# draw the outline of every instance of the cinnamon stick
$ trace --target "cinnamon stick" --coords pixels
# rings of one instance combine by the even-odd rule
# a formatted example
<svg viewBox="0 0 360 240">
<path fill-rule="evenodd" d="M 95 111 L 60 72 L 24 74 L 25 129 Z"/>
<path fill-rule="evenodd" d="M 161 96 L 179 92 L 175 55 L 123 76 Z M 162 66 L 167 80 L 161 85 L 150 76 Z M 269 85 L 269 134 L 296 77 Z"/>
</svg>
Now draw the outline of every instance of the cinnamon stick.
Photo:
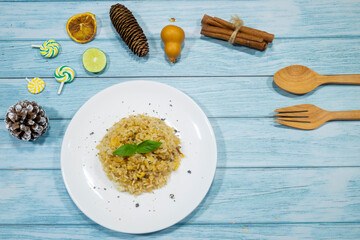
<svg viewBox="0 0 360 240">
<path fill-rule="evenodd" d="M 241 45 L 257 49 L 263 51 L 267 48 L 267 44 L 264 40 L 263 42 L 258 42 L 241 38 L 237 37 L 236 38 L 234 42 Z M 225 40 L 227 41 L 230 37 L 230 35 L 219 33 L 217 33 L 206 31 L 202 29 L 200 33 L 206 36 L 219 39 Z"/>
<path fill-rule="evenodd" d="M 232 23 L 229 22 L 225 20 L 215 17 L 214 17 L 211 19 L 218 23 L 222 25 L 226 28 L 231 29 L 235 29 L 235 28 Z"/>
<path fill-rule="evenodd" d="M 233 32 L 232 30 L 208 25 L 209 24 L 205 24 L 202 26 L 202 30 L 209 32 L 224 34 L 231 36 Z M 239 38 L 241 38 L 258 42 L 263 42 L 264 40 L 265 39 L 255 36 L 244 33 L 242 33 L 238 32 L 236 36 Z"/>
<path fill-rule="evenodd" d="M 216 17 L 212 17 L 205 14 L 201 22 L 204 24 L 206 24 L 218 27 L 226 28 L 232 30 L 236 29 L 235 28 L 233 24 L 229 22 L 222 19 Z M 272 42 L 274 38 L 274 34 L 267 33 L 267 32 L 251 28 L 244 26 L 242 26 L 240 30 L 241 33 L 244 33 L 250 35 L 256 36 L 262 38 L 267 42 Z"/>
<path fill-rule="evenodd" d="M 203 25 L 206 24 L 213 26 L 214 26 L 222 28 L 225 27 L 220 23 L 219 23 L 214 20 L 213 19 L 211 16 L 205 14 L 203 17 L 203 20 L 202 18 L 201 22 Z"/>
</svg>

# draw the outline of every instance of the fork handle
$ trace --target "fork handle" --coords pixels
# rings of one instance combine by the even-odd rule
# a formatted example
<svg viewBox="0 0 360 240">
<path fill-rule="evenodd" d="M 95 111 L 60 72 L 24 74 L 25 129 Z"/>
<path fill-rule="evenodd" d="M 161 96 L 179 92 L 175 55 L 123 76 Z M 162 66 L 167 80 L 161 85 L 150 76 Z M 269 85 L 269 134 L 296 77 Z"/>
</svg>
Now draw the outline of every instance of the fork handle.
<svg viewBox="0 0 360 240">
<path fill-rule="evenodd" d="M 327 83 L 342 84 L 347 84 L 360 85 L 360 76 L 359 74 L 355 74 L 353 75 L 326 75 L 328 76 L 323 75 L 318 77 L 318 80 L 323 84 Z"/>
<path fill-rule="evenodd" d="M 351 111 L 336 111 L 330 112 L 330 116 L 332 120 L 360 120 L 360 110 L 353 110 Z"/>
</svg>

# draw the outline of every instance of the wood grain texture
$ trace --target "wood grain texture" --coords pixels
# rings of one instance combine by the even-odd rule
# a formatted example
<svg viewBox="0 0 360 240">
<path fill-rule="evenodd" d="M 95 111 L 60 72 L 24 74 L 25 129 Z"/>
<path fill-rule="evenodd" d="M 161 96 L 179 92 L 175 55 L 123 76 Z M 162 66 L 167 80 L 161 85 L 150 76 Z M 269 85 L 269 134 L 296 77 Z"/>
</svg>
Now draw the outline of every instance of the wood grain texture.
<svg viewBox="0 0 360 240">
<path fill-rule="evenodd" d="M 217 225 L 186 225 L 178 224 L 162 231 L 151 234 L 139 235 L 132 235 L 114 232 L 97 225 L 0 225 L 0 239 L 19 239 L 38 240 L 39 238 L 54 239 L 67 239 L 70 235 L 72 239 L 158 239 L 162 240 L 175 239 L 208 239 L 212 240 L 227 239 L 252 239 L 256 240 L 261 239 L 286 240 L 293 239 L 322 239 L 326 240 L 341 239 L 358 239 L 360 232 L 360 224 L 354 223 L 320 224 L 235 224 Z"/>
<path fill-rule="evenodd" d="M 200 21 L 204 14 L 229 20 L 231 15 L 238 14 L 244 21 L 246 26 L 263 30 L 275 34 L 276 38 L 289 37 L 345 36 L 359 36 L 360 20 L 360 3 L 354 0 L 342 1 L 314 1 L 298 0 L 248 1 L 196 1 L 181 1 L 171 2 L 171 6 L 163 1 L 129 1 L 123 2 L 134 14 L 148 38 L 159 37 L 161 29 L 168 24 L 171 17 L 177 18 L 175 24 L 183 28 L 187 37 L 199 37 L 201 25 Z M 116 39 L 117 35 L 112 26 L 109 17 L 109 9 L 116 1 L 73 2 L 69 4 L 63 4 L 59 7 L 59 2 L 46 2 L 46 12 L 44 12 L 44 3 L 26 2 L 26 7 L 21 3 L 0 3 L 1 14 L 0 39 L 43 39 L 54 38 L 58 40 L 69 39 L 65 27 L 67 21 L 72 15 L 83 12 L 93 12 L 97 18 L 99 29 L 96 36 L 97 39 Z M 49 17 L 45 25 L 43 21 L 44 14 Z"/>
<path fill-rule="evenodd" d="M 140 59 L 133 55 L 117 34 L 110 21 L 109 8 L 117 1 L 96 1 L 90 0 L 65 2 L 56 0 L 36 0 L 16 2 L 0 1 L 0 228 L 0 239 L 126 239 L 133 238 L 156 239 L 360 239 L 360 170 L 359 159 L 360 125 L 358 121 L 328 123 L 310 132 L 278 126 L 271 117 L 275 108 L 308 103 L 333 111 L 360 109 L 360 86 L 321 86 L 309 94 L 302 96 L 295 96 L 280 89 L 272 83 L 272 77 L 277 70 L 292 64 L 303 64 L 324 75 L 345 74 L 359 74 L 360 44 L 360 2 L 355 0 L 337 1 L 278 0 L 210 1 L 121 1 L 133 12 L 149 40 L 150 52 L 148 57 Z M 214 182 L 207 197 L 193 213 L 177 225 L 156 233 L 143 235 L 130 235 L 113 232 L 94 223 L 79 211 L 66 192 L 59 167 L 62 137 L 72 117 L 82 104 L 99 91 L 117 83 L 136 79 L 159 81 L 180 89 L 196 101 L 209 117 L 217 138 L 218 152 L 218 167 Z M 245 25 L 276 34 L 274 42 L 264 53 L 239 46 L 229 46 L 226 42 L 200 36 L 200 21 L 204 13 L 226 19 L 237 13 L 245 21 Z M 23 99 L 35 100 L 44 106 L 51 119 L 49 132 L 35 143 L 19 142 L 8 134 L 2 121 L 8 107 Z M 96 15 L 99 27 L 95 40 L 85 45 L 74 43 L 66 33 L 65 24 L 70 16 L 88 11 Z M 175 24 L 185 29 L 186 39 L 178 64 L 171 65 L 167 61 L 160 38 L 160 30 L 169 23 L 171 17 L 177 18 Z M 81 65 L 81 54 L 89 47 L 98 47 L 107 54 L 109 61 L 105 72 L 99 75 L 87 73 Z M 62 64 L 68 64 L 76 70 L 77 79 L 64 87 L 63 95 L 57 96 L 56 92 L 59 85 L 53 79 L 53 71 Z M 43 59 L 37 50 L 29 47 L 54 37 L 62 46 L 60 54 L 54 59 Z M 45 91 L 35 96 L 28 93 L 24 77 L 43 77 L 47 83 Z"/>
<path fill-rule="evenodd" d="M 273 116 L 274 110 L 278 108 L 306 103 L 311 103 L 323 108 L 331 111 L 352 110 L 360 109 L 360 86 L 333 85 L 321 86 L 311 93 L 301 96 L 297 96 L 286 92 L 277 87 L 273 82 L 272 77 L 195 77 L 181 78 L 166 77 L 162 78 L 77 78 L 71 83 L 65 85 L 62 94 L 58 97 L 57 92 L 60 84 L 53 78 L 44 78 L 46 85 L 45 89 L 41 94 L 35 95 L 28 93 L 26 79 L 0 79 L 0 94 L 3 100 L 0 104 L 0 119 L 4 119 L 6 112 L 10 106 L 14 104 L 19 100 L 27 100 L 36 101 L 44 107 L 49 117 L 53 119 L 65 118 L 67 119 L 72 118 L 76 112 L 87 100 L 100 91 L 115 84 L 121 83 L 126 81 L 141 80 L 158 81 L 174 87 L 182 91 L 191 97 L 204 111 L 208 117 L 266 117 Z"/>
<path fill-rule="evenodd" d="M 314 131 L 303 131 L 282 126 L 275 123 L 273 119 L 269 118 L 258 119 L 248 118 L 211 118 L 210 121 L 214 129 L 217 141 L 218 153 L 218 167 L 323 167 L 346 166 L 360 166 L 359 158 L 360 154 L 359 142 L 360 138 L 360 122 L 331 122 Z M 31 143 L 18 140 L 10 136 L 1 122 L 0 126 L 0 169 L 60 169 L 60 155 L 62 139 L 70 120 L 50 120 L 50 130 L 36 142 Z"/>
<path fill-rule="evenodd" d="M 276 72 L 274 76 L 274 83 L 282 89 L 288 92 L 295 94 L 304 94 L 308 93 L 312 91 L 319 86 L 323 84 L 349 84 L 360 85 L 360 74 L 348 75 L 334 75 L 328 76 L 322 75 L 317 73 L 311 69 L 305 66 L 299 65 L 290 65 Z"/>
<path fill-rule="evenodd" d="M 38 49 L 32 49 L 30 45 L 42 43 L 41 41 L 0 41 L 0 62 L 1 66 L 0 77 L 52 77 L 57 67 L 65 64 L 75 69 L 77 77 L 104 77 L 151 76 L 235 76 L 258 75 L 274 75 L 276 71 L 286 66 L 295 64 L 306 65 L 321 74 L 329 75 L 336 74 L 354 74 L 359 73 L 360 43 L 360 38 L 327 38 L 321 39 L 317 38 L 301 39 L 278 39 L 263 52 L 241 46 L 231 46 L 227 42 L 211 38 L 201 37 L 202 38 L 186 39 L 181 55 L 176 64 L 170 64 L 164 53 L 162 44 L 160 39 L 149 39 L 150 53 L 142 59 L 134 55 L 120 39 L 106 40 L 96 39 L 87 44 L 78 44 L 70 40 L 60 41 L 61 51 L 55 59 L 46 59 L 41 56 Z M 91 47 L 98 47 L 108 55 L 108 64 L 103 74 L 97 75 L 86 72 L 82 65 L 81 57 L 84 51 Z"/>
<path fill-rule="evenodd" d="M 360 120 L 360 110 L 344 111 L 328 111 L 320 108 L 312 104 L 300 104 L 302 105 L 291 106 L 275 110 L 277 113 L 275 118 L 277 123 L 290 127 L 307 130 L 312 130 L 317 128 L 329 121 L 336 120 Z"/>
<path fill-rule="evenodd" d="M 231 168 L 217 169 L 213 184 L 207 196 L 195 211 L 180 223 L 214 224 L 235 222 L 240 223 L 285 223 L 360 222 L 360 191 L 358 187 L 360 183 L 360 167 L 353 168 L 279 168 L 253 169 Z M 63 183 L 60 170 L 2 170 L 0 176 L 0 188 L 2 192 L 0 199 L 0 212 L 5 213 L 0 215 L 0 224 L 93 224 L 74 204 L 67 193 Z"/>
</svg>

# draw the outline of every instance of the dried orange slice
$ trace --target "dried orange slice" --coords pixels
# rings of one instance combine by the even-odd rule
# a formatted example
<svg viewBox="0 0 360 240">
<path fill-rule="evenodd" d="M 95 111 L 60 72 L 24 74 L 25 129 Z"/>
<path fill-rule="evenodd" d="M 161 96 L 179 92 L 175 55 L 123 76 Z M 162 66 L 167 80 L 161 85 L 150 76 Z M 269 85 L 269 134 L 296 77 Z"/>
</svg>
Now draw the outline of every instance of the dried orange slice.
<svg viewBox="0 0 360 240">
<path fill-rule="evenodd" d="M 89 12 L 85 12 L 87 13 L 83 13 L 72 16 L 68 21 L 66 25 L 67 32 L 71 38 L 75 41 L 79 43 L 86 43 L 90 41 L 95 37 L 97 25 L 95 15 Z"/>
</svg>

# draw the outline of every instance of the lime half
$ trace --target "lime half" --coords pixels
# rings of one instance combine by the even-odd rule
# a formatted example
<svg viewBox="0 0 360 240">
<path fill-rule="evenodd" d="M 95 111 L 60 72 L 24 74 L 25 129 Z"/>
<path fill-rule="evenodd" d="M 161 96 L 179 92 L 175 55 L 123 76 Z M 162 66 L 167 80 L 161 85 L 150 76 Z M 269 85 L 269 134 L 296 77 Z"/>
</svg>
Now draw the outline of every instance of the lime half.
<svg viewBox="0 0 360 240">
<path fill-rule="evenodd" d="M 83 53 L 82 57 L 83 65 L 86 70 L 90 72 L 96 73 L 100 72 L 105 68 L 107 63 L 107 59 L 105 53 L 99 49 L 97 48 L 89 48 Z"/>
</svg>

